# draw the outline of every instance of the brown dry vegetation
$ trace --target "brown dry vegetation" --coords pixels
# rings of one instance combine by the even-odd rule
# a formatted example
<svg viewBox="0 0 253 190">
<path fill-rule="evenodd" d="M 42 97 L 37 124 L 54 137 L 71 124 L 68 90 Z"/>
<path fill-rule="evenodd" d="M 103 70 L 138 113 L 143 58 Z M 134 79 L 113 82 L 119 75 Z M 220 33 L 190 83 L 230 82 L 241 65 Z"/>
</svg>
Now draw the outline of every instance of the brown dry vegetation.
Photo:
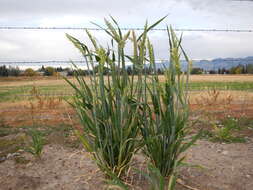
<svg viewBox="0 0 253 190">
<path fill-rule="evenodd" d="M 75 115 L 75 112 L 69 104 L 65 101 L 56 97 L 43 97 L 33 100 L 26 100 L 14 102 L 0 102 L 0 119 L 8 125 L 15 126 L 31 125 L 32 123 L 52 125 L 56 123 L 64 123 L 71 124 L 71 122 L 78 123 L 77 119 Z M 209 91 L 194 91 L 190 93 L 190 106 L 192 113 L 199 114 L 203 114 L 208 112 L 210 114 L 217 115 L 224 118 L 227 114 L 235 117 L 247 116 L 245 117 L 253 118 L 253 92 L 239 91 L 215 91 L 217 92 Z"/>
</svg>

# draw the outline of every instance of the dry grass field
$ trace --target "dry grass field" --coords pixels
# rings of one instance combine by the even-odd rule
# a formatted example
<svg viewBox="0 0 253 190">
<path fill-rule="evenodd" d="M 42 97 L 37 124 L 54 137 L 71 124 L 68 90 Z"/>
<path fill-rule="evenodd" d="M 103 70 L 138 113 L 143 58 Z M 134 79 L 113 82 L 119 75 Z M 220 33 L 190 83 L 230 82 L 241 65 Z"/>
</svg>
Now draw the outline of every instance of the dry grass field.
<svg viewBox="0 0 253 190">
<path fill-rule="evenodd" d="M 0 78 L 0 86 L 13 86 L 32 85 L 65 85 L 66 83 L 65 81 L 58 77 L 45 77 L 39 76 L 37 77 L 7 77 L 9 78 L 4 77 Z M 190 77 L 190 81 L 193 82 L 253 82 L 253 75 L 191 75 Z M 163 80 L 163 76 L 160 76 L 160 79 Z M 71 79 L 71 78 L 72 77 L 68 78 Z"/>
<path fill-rule="evenodd" d="M 21 77 L 17 78 L 13 77 L 14 78 L 0 78 L 0 118 L 9 124 L 22 125 L 32 123 L 31 119 L 26 118 L 36 118 L 36 122 L 45 121 L 52 125 L 52 121 L 58 122 L 62 120 L 66 121 L 74 112 L 64 99 L 65 98 L 69 99 L 71 97 L 63 95 L 66 95 L 74 93 L 67 83 L 62 78 L 50 77 L 37 77 L 33 78 L 25 77 Z M 250 89 L 253 84 L 253 75 L 191 75 L 190 80 L 192 85 L 192 89 L 190 92 L 190 103 L 192 110 L 209 110 L 221 112 L 222 108 L 225 113 L 230 107 L 230 112 L 236 112 L 233 114 L 245 114 L 251 117 L 253 116 L 253 87 Z M 236 89 L 223 89 L 223 86 L 228 84 L 231 87 Z M 161 75 L 160 79 L 162 82 L 163 78 Z M 68 79 L 74 81 L 73 77 Z M 244 89 L 248 84 L 249 88 Z"/>
<path fill-rule="evenodd" d="M 191 75 L 190 77 L 190 81 L 195 82 L 227 82 L 252 82 L 253 80 L 253 75 Z"/>
</svg>

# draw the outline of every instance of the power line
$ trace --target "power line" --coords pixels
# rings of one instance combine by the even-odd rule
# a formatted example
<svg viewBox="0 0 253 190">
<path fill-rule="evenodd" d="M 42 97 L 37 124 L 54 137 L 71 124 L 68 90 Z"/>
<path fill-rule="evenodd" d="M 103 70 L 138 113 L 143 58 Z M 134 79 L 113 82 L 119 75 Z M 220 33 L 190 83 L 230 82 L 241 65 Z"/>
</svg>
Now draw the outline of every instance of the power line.
<svg viewBox="0 0 253 190">
<path fill-rule="evenodd" d="M 86 30 L 101 31 L 104 30 L 100 28 L 86 27 L 39 27 L 21 26 L 0 26 L 0 30 Z M 187 32 L 233 32 L 248 33 L 252 33 L 253 31 L 253 29 L 211 29 L 195 28 L 197 29 L 191 28 L 177 28 L 173 29 L 176 31 Z M 122 28 L 119 29 L 123 30 L 131 30 L 142 31 L 145 29 L 143 28 L 137 28 L 126 27 Z M 167 31 L 167 29 L 165 28 L 153 28 L 152 31 Z"/>
</svg>

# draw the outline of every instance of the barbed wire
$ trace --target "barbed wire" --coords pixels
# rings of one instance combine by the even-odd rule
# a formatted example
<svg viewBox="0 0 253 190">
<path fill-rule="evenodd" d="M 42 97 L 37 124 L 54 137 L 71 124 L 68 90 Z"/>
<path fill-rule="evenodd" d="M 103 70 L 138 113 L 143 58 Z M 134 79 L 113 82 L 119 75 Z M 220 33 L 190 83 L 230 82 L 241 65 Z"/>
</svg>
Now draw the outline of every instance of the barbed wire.
<svg viewBox="0 0 253 190">
<path fill-rule="evenodd" d="M 86 27 L 44 27 L 23 26 L 22 26 L 0 26 L 0 30 L 84 30 L 103 31 L 103 29 L 102 28 Z M 233 32 L 248 33 L 252 33 L 253 31 L 253 29 L 213 29 L 195 28 L 177 28 L 173 29 L 176 31 L 187 32 Z M 121 30 L 127 30 L 143 31 L 144 29 L 145 28 L 131 27 L 122 27 Z M 150 30 L 153 31 L 167 31 L 167 29 L 165 28 L 154 28 Z"/>
<path fill-rule="evenodd" d="M 0 65 L 4 65 L 4 64 L 8 65 L 12 65 L 33 64 L 55 64 L 72 63 L 84 63 L 86 64 L 90 62 L 90 61 L 74 60 L 75 61 L 69 60 L 47 60 L 45 61 L 0 61 Z M 243 61 L 244 62 L 252 62 L 253 64 L 253 56 L 252 59 L 236 58 L 223 58 L 225 59 L 220 58 L 209 60 L 211 59 L 191 59 L 191 61 L 196 62 L 202 61 L 217 62 L 239 62 Z M 156 59 L 155 62 L 160 63 L 168 62 L 171 60 L 167 59 Z M 187 61 L 185 60 L 180 60 L 183 61 Z M 95 60 L 94 63 L 97 63 Z"/>
<path fill-rule="evenodd" d="M 0 61 L 0 64 L 46 64 L 48 63 L 53 64 L 68 63 L 87 63 L 86 61 L 76 60 L 77 61 L 63 60 L 49 60 L 45 61 Z M 94 62 L 96 62 L 95 60 Z"/>
</svg>

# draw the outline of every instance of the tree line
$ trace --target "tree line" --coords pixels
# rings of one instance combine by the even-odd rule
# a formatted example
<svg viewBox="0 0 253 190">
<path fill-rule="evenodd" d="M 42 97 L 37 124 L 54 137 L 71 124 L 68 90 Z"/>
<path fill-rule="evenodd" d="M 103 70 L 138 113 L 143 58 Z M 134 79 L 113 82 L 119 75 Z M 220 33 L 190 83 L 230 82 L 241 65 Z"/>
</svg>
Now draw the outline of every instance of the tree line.
<svg viewBox="0 0 253 190">
<path fill-rule="evenodd" d="M 1 66 L 0 67 L 0 75 L 1 77 L 16 76 L 36 76 L 40 75 L 47 76 L 53 76 L 57 75 L 57 73 L 65 71 L 70 70 L 69 68 L 65 69 L 64 69 L 60 67 L 55 68 L 53 67 L 46 67 L 42 66 L 42 67 L 36 70 L 31 68 L 28 68 L 24 70 L 22 70 L 18 67 L 14 67 L 10 66 L 8 67 L 5 65 Z"/>
<path fill-rule="evenodd" d="M 58 67 L 54 68 L 55 67 L 46 67 L 42 66 L 42 67 L 36 70 L 29 68 L 22 70 L 18 67 L 7 66 L 3 65 L 4 66 L 0 66 L 0 77 L 17 76 L 36 76 L 40 75 L 45 76 L 56 76 L 60 74 L 64 75 L 65 76 L 74 76 L 75 74 L 80 75 L 86 76 L 98 72 L 98 67 L 95 67 L 94 71 L 88 70 L 78 69 L 74 69 Z M 191 73 L 192 74 L 253 74 L 253 64 L 248 64 L 244 65 L 240 64 L 238 66 L 232 67 L 229 69 L 224 68 L 220 68 L 217 70 L 205 70 L 202 68 L 192 68 Z M 143 73 L 148 74 L 152 74 L 157 71 L 157 74 L 164 74 L 164 69 L 159 68 L 155 71 L 148 67 L 143 68 Z M 129 66 L 127 69 L 127 73 L 130 75 L 133 74 L 137 74 L 137 70 L 133 67 Z M 105 75 L 109 73 L 110 73 L 109 69 L 105 67 L 104 68 L 103 70 Z M 118 68 L 120 73 L 121 72 L 121 68 Z"/>
<path fill-rule="evenodd" d="M 240 64 L 239 65 L 232 67 L 229 69 L 224 68 L 220 68 L 217 70 L 205 70 L 201 68 L 194 68 L 191 70 L 191 74 L 253 74 L 253 64 L 248 64 L 244 65 Z"/>
</svg>

